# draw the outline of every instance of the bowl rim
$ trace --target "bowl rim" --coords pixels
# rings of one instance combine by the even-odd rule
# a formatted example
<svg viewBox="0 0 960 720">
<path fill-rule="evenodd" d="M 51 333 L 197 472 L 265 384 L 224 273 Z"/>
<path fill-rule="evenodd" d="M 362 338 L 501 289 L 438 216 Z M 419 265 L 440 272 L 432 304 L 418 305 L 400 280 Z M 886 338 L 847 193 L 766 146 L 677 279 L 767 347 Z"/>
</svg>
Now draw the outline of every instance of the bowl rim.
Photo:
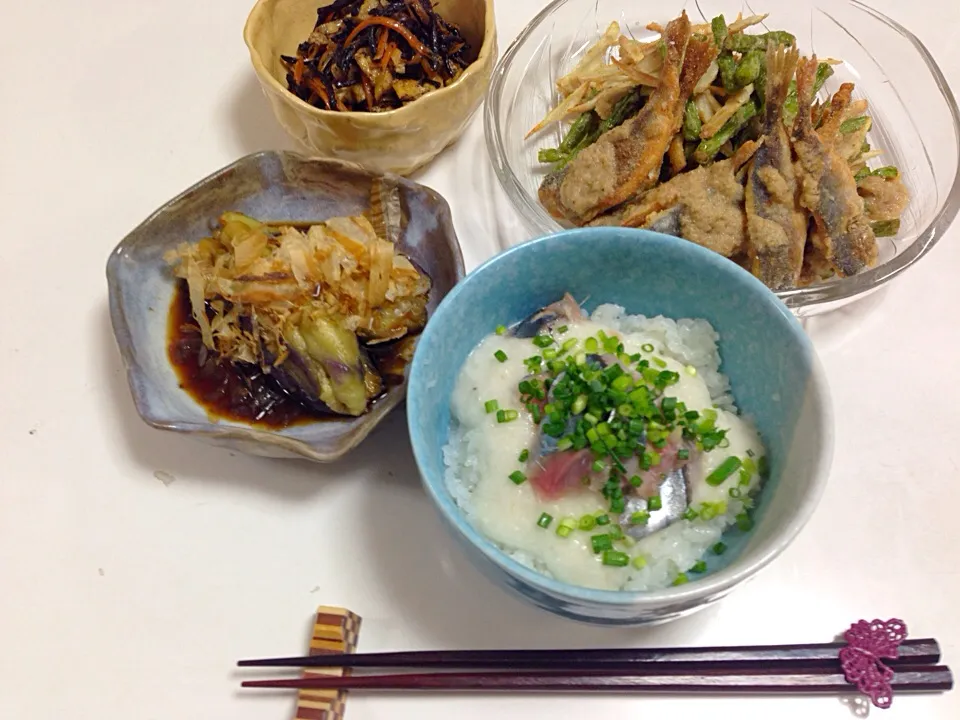
<svg viewBox="0 0 960 720">
<path fill-rule="evenodd" d="M 384 418 L 404 402 L 409 385 L 410 369 L 398 392 L 384 398 L 384 402 L 359 417 L 369 419 L 340 435 L 341 443 L 332 451 L 319 451 L 309 438 L 298 438 L 282 434 L 280 429 L 264 428 L 230 422 L 194 421 L 152 413 L 141 386 L 150 380 L 151 374 L 147 372 L 137 358 L 124 303 L 121 298 L 121 283 L 117 267 L 134 237 L 167 210 L 218 179 L 247 164 L 260 164 L 262 160 L 292 161 L 304 165 L 332 165 L 374 177 L 388 178 L 396 184 L 415 188 L 437 202 L 440 216 L 445 216 L 455 279 L 454 288 L 462 281 L 466 274 L 461 246 L 452 219 L 452 211 L 446 199 L 432 188 L 402 176 L 369 170 L 357 163 L 329 158 L 318 158 L 287 150 L 266 150 L 248 154 L 209 174 L 160 205 L 125 235 L 110 252 L 105 268 L 108 288 L 108 306 L 113 334 L 124 367 L 129 389 L 138 414 L 145 423 L 157 429 L 221 440 L 239 440 L 272 446 L 318 462 L 330 462 L 340 458 L 359 445 Z M 306 423 L 296 427 L 329 426 L 337 422 L 324 421 L 320 423 Z"/>
<path fill-rule="evenodd" d="M 930 52 L 917 36 L 895 20 L 859 0 L 846 0 L 849 4 L 870 15 L 902 36 L 912 44 L 927 67 L 944 100 L 953 122 L 953 137 L 958 157 L 957 167 L 941 207 L 926 227 L 918 233 L 915 240 L 887 262 L 850 277 L 774 292 L 790 309 L 802 314 L 817 307 L 835 303 L 844 304 L 848 301 L 864 297 L 904 272 L 931 251 L 960 211 L 960 107 L 942 71 Z M 552 233 L 563 229 L 525 189 L 509 164 L 500 125 L 497 120 L 501 104 L 501 91 L 513 59 L 532 33 L 562 6 L 575 0 L 553 0 L 531 20 L 510 44 L 493 70 L 484 110 L 485 144 L 499 182 L 526 226 L 537 233 Z"/>
<path fill-rule="evenodd" d="M 737 558 L 732 564 L 705 577 L 680 586 L 650 591 L 598 590 L 575 585 L 550 578 L 514 560 L 470 523 L 452 497 L 445 496 L 443 473 L 437 479 L 427 479 L 427 448 L 415 420 L 419 413 L 420 401 L 417 390 L 424 360 L 421 350 L 427 342 L 419 344 L 410 371 L 407 401 L 407 418 L 413 452 L 422 483 L 433 504 L 454 531 L 493 564 L 527 585 L 547 593 L 553 597 L 612 607 L 657 608 L 693 601 L 698 605 L 724 594 L 765 568 L 789 546 L 812 517 L 821 500 L 829 479 L 834 453 L 834 413 L 826 375 L 816 350 L 799 321 L 786 305 L 756 277 L 731 261 L 693 243 L 644 229 L 609 227 L 592 227 L 561 230 L 512 247 L 481 264 L 447 294 L 434 313 L 434 320 L 456 311 L 455 306 L 465 287 L 509 261 L 512 256 L 577 235 L 589 235 L 592 243 L 603 242 L 602 236 L 611 232 L 636 234 L 638 240 L 662 247 L 670 245 L 681 247 L 696 261 L 712 265 L 731 275 L 760 300 L 772 304 L 793 331 L 793 335 L 806 349 L 812 361 L 808 395 L 815 400 L 812 410 L 816 423 L 822 429 L 822 446 L 808 483 L 810 490 L 788 521 L 773 531 L 771 538 L 751 562 L 739 563 Z M 440 326 L 436 321 L 431 332 L 429 323 L 422 337 L 424 341 Z"/>
<path fill-rule="evenodd" d="M 249 52 L 256 74 L 291 105 L 320 119 L 331 120 L 338 118 L 369 124 L 378 124 L 372 118 L 397 119 L 404 119 L 405 115 L 414 112 L 410 108 L 424 108 L 423 101 L 429 98 L 445 98 L 448 91 L 456 92 L 467 78 L 483 72 L 491 57 L 496 61 L 497 41 L 495 12 L 493 0 L 481 0 L 484 5 L 484 30 L 483 39 L 476 59 L 470 63 L 456 80 L 448 85 L 434 90 L 398 108 L 381 112 L 345 111 L 323 110 L 307 103 L 292 93 L 269 71 L 252 36 L 253 28 L 267 12 L 266 5 L 279 0 L 257 0 L 250 12 L 244 25 L 243 38 Z M 430 100 L 431 105 L 438 101 Z"/>
</svg>

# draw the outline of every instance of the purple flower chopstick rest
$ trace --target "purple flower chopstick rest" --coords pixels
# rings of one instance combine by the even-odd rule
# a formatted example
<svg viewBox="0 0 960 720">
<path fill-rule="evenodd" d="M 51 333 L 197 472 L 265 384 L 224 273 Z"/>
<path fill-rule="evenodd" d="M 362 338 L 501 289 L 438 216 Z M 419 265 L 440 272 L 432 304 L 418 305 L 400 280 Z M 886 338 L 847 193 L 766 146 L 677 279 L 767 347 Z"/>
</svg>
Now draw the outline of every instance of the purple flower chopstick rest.
<svg viewBox="0 0 960 720">
<path fill-rule="evenodd" d="M 862 620 L 853 625 L 845 632 L 844 637 L 848 645 L 840 650 L 839 657 L 846 680 L 856 686 L 858 690 L 868 697 L 877 708 L 887 708 L 891 706 L 893 695 L 891 684 L 894 672 L 882 659 L 896 659 L 899 654 L 899 645 L 907 637 L 907 629 L 903 620 L 895 619 L 884 621 L 875 619 L 871 622 Z"/>
</svg>

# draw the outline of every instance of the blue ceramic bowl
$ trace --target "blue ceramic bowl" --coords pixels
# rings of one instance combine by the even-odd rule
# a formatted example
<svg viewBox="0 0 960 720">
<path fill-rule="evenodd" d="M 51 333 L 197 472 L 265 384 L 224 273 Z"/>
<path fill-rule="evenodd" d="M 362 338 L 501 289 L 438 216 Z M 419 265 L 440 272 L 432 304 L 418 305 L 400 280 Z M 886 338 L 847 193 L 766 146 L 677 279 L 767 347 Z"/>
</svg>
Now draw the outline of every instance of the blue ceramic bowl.
<svg viewBox="0 0 960 720">
<path fill-rule="evenodd" d="M 812 346 L 797 320 L 775 295 L 741 267 L 694 244 L 644 230 L 603 227 L 560 232 L 515 247 L 485 263 L 451 291 L 437 309 L 420 340 L 410 373 L 407 410 L 412 446 L 426 490 L 453 536 L 481 572 L 539 607 L 572 619 L 607 624 L 642 624 L 670 620 L 692 612 L 720 598 L 763 568 L 788 546 L 812 515 L 827 481 L 832 455 L 833 421 L 826 381 Z M 589 311 L 606 302 L 624 306 L 628 313 L 707 319 L 720 334 L 721 370 L 728 375 L 740 411 L 754 419 L 766 443 L 772 474 L 758 500 L 755 528 L 747 535 L 733 530 L 724 538 L 730 550 L 712 561 L 707 573 L 684 585 L 654 592 L 623 592 L 588 589 L 553 580 L 512 560 L 467 521 L 445 486 L 442 449 L 447 442 L 451 423 L 450 400 L 458 373 L 469 353 L 497 324 L 516 322 L 566 293 L 589 299 L 584 307 Z"/>
</svg>

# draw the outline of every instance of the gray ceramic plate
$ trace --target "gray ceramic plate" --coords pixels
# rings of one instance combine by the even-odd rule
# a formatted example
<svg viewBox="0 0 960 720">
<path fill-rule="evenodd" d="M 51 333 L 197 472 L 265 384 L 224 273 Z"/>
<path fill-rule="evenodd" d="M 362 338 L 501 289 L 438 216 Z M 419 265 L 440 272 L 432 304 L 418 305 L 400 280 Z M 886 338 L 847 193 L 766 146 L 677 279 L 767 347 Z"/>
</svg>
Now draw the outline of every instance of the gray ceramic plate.
<svg viewBox="0 0 960 720">
<path fill-rule="evenodd" d="M 399 177 L 372 173 L 340 162 L 312 160 L 290 152 L 264 152 L 247 156 L 194 185 L 152 214 L 117 246 L 107 264 L 111 320 L 136 407 L 144 421 L 155 428 L 187 433 L 211 443 L 266 457 L 304 457 L 321 462 L 337 459 L 356 446 L 406 395 L 406 381 L 390 389 L 365 416 L 299 425 L 281 430 L 260 429 L 225 420 L 214 421 L 181 387 L 167 356 L 167 319 L 176 282 L 162 254 L 184 241 L 195 241 L 209 234 L 220 213 L 236 210 L 264 220 L 317 221 L 336 216 L 361 214 L 375 205 L 382 209 L 383 228 L 389 238 L 433 280 L 428 307 L 429 316 L 446 294 L 464 275 L 463 261 L 447 202 L 433 190 Z"/>
</svg>

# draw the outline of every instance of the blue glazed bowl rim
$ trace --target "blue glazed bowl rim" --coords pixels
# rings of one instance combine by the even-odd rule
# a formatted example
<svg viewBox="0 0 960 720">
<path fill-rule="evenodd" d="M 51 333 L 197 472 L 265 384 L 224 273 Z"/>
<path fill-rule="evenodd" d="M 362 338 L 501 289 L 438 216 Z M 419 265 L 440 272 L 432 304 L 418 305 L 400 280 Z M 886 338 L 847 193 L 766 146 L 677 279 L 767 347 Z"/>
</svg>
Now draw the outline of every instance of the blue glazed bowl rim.
<svg viewBox="0 0 960 720">
<path fill-rule="evenodd" d="M 825 489 L 833 454 L 833 415 L 826 377 L 813 345 L 799 321 L 781 299 L 752 274 L 730 260 L 691 242 L 644 229 L 613 227 L 564 229 L 516 245 L 488 259 L 472 271 L 447 294 L 425 328 L 410 368 L 407 402 L 407 420 L 413 453 L 424 488 L 438 510 L 451 526 L 490 561 L 524 583 L 556 597 L 597 605 L 633 607 L 672 605 L 711 597 L 731 589 L 762 570 L 790 545 L 812 516 Z M 422 352 L 446 315 L 453 312 L 464 289 L 515 255 L 568 238 L 594 243 L 615 235 L 635 235 L 637 240 L 662 248 L 681 249 L 694 261 L 715 267 L 761 301 L 775 308 L 791 329 L 794 339 L 802 345 L 811 359 L 810 392 L 817 401 L 815 409 L 817 423 L 824 428 L 822 449 L 810 481 L 811 489 L 790 520 L 775 531 L 765 547 L 748 563 L 739 560 L 709 576 L 684 585 L 653 591 L 614 591 L 585 588 L 551 578 L 516 561 L 472 525 L 451 496 L 445 490 L 443 473 L 432 482 L 424 470 L 428 449 L 415 419 L 419 414 L 421 377 L 424 361 Z"/>
</svg>

